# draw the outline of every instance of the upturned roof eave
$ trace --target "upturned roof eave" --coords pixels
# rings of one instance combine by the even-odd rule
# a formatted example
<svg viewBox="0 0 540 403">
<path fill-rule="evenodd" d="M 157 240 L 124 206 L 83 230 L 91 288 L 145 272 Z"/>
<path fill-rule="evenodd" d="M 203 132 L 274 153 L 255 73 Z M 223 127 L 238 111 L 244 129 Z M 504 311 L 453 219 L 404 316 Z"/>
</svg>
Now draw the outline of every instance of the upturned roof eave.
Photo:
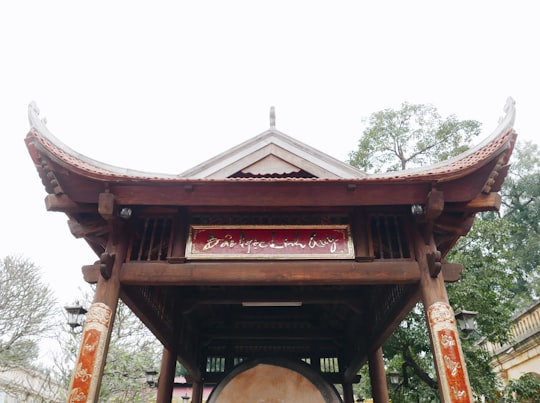
<svg viewBox="0 0 540 403">
<path fill-rule="evenodd" d="M 86 179 L 99 182 L 154 185 L 162 185 L 178 183 L 228 183 L 232 182 L 263 183 L 293 182 L 291 183 L 314 182 L 332 183 L 337 182 L 353 183 L 358 185 L 383 183 L 406 184 L 429 182 L 433 183 L 450 181 L 462 178 L 476 171 L 498 157 L 502 164 L 507 164 L 511 154 L 516 137 L 513 127 L 515 116 L 515 106 L 513 100 L 509 99 L 505 107 L 506 115 L 500 119 L 499 124 L 493 133 L 477 146 L 458 156 L 443 162 L 425 167 L 388 173 L 338 178 L 315 178 L 311 179 L 271 178 L 243 179 L 235 178 L 205 178 L 147 172 L 113 166 L 89 158 L 73 150 L 56 138 L 39 118 L 39 111 L 34 103 L 29 106 L 29 117 L 31 128 L 26 138 L 27 147 L 37 167 L 40 163 L 40 157 L 48 158 L 72 173 Z M 266 131 L 259 136 L 266 136 L 273 131 Z M 280 133 L 285 139 L 289 137 Z"/>
</svg>

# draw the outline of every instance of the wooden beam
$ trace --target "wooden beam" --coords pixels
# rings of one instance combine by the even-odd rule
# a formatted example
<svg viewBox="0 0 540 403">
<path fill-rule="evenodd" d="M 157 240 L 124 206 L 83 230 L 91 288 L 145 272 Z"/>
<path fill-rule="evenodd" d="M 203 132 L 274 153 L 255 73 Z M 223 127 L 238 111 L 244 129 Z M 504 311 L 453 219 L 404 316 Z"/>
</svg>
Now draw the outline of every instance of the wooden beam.
<svg viewBox="0 0 540 403">
<path fill-rule="evenodd" d="M 337 372 L 333 373 L 321 373 L 320 375 L 327 381 L 332 384 L 341 384 L 344 382 L 342 373 Z M 209 372 L 204 374 L 205 383 L 210 383 L 208 384 L 216 383 L 220 382 L 224 377 L 226 373 L 220 372 Z M 354 377 L 351 383 L 354 384 L 360 382 L 361 378 L 359 375 Z M 295 360 L 298 357 L 294 357 Z M 319 371 L 319 369 L 316 370 Z"/>
<path fill-rule="evenodd" d="M 248 340 L 252 341 L 259 340 L 286 341 L 303 341 L 330 340 L 341 346 L 344 335 L 333 330 L 319 328 L 315 329 L 311 328 L 307 329 L 292 329 L 288 328 L 278 329 L 241 329 L 227 328 L 225 329 L 214 329 L 206 330 L 201 338 L 206 342 L 213 340 Z"/>
<path fill-rule="evenodd" d="M 461 274 L 463 270 L 463 266 L 462 264 L 452 263 L 443 262 L 442 265 L 442 273 L 444 281 L 449 283 L 459 281 L 461 278 Z"/>
<path fill-rule="evenodd" d="M 189 262 L 182 264 L 156 263 L 124 263 L 120 275 L 121 284 L 132 285 L 152 285 L 156 286 L 191 285 L 205 286 L 286 285 L 353 285 L 402 284 L 418 282 L 420 277 L 418 265 L 415 261 L 408 260 L 400 261 L 389 261 L 360 262 L 348 261 L 279 261 Z M 83 266 L 84 279 L 90 283 L 98 281 L 99 265 Z"/>
<path fill-rule="evenodd" d="M 454 203 L 445 205 L 445 211 L 453 212 L 460 211 L 465 211 L 470 214 L 483 211 L 499 211 L 501 204 L 501 198 L 500 194 L 495 192 L 489 193 L 482 193 L 478 195 L 474 198 L 467 202 L 463 203 Z"/>
<path fill-rule="evenodd" d="M 437 380 L 441 402 L 446 403 L 461 401 L 472 401 L 472 393 L 460 341 L 454 313 L 449 303 L 445 285 L 442 276 L 433 278 L 430 273 L 427 255 L 436 251 L 434 239 L 427 245 L 419 240 L 419 235 L 415 240 L 416 254 L 422 275 L 420 285 L 422 299 L 427 321 L 427 327 L 430 338 L 433 358 L 437 375 Z"/>
<path fill-rule="evenodd" d="M 87 237 L 92 236 L 101 236 L 107 233 L 110 229 L 107 223 L 102 220 L 97 219 L 87 223 L 83 225 L 79 222 L 73 219 L 68 220 L 68 224 L 70 231 L 74 237 L 79 238 Z"/>
<path fill-rule="evenodd" d="M 356 346 L 356 353 L 351 356 L 349 364 L 344 373 L 344 378 L 346 382 L 351 380 L 365 363 L 368 359 L 368 355 L 370 352 L 366 350 L 366 346 L 369 346 L 369 348 L 376 349 L 382 345 L 386 339 L 387 339 L 420 299 L 420 292 L 418 287 L 415 287 L 409 294 L 404 304 L 400 306 L 398 310 L 388 318 L 388 322 L 377 331 L 379 332 L 371 334 L 367 340 L 359 337 Z"/>
<path fill-rule="evenodd" d="M 362 298 L 363 288 L 355 287 L 341 289 L 336 293 L 336 289 L 332 289 L 316 287 L 265 287 L 265 289 L 248 287 L 228 287 L 221 289 L 187 289 L 183 291 L 180 299 L 183 304 L 192 305 L 196 304 L 205 305 L 239 305 L 243 302 L 264 302 L 297 301 L 301 302 L 305 305 L 310 304 L 343 304 L 350 305 L 357 313 L 363 311 L 363 302 Z"/>
<path fill-rule="evenodd" d="M 292 181 L 288 180 L 267 182 L 218 180 L 211 181 L 194 181 L 183 183 L 176 183 L 165 186 L 157 184 L 110 184 L 110 191 L 115 195 L 116 201 L 119 205 L 205 206 L 252 206 L 256 207 L 271 206 L 361 206 L 411 204 L 421 204 L 425 202 L 431 183 L 420 182 L 416 183 L 394 183 L 390 184 L 382 182 L 363 183 L 361 189 L 351 192 L 346 181 Z M 469 200 L 466 194 L 462 200 Z"/>
<path fill-rule="evenodd" d="M 436 190 L 432 190 L 429 194 L 426 201 L 425 214 L 425 220 L 432 221 L 439 217 L 442 212 L 444 208 L 444 196 L 443 192 Z"/>
<path fill-rule="evenodd" d="M 98 211 L 101 216 L 106 220 L 112 220 L 115 216 L 115 196 L 111 193 L 99 193 Z"/>
<path fill-rule="evenodd" d="M 477 197 L 465 205 L 466 209 L 471 212 L 490 211 L 499 211 L 501 204 L 501 196 L 497 193 L 492 192 L 488 194 L 481 194 Z"/>
<path fill-rule="evenodd" d="M 97 402 L 106 360 L 112 330 L 121 287 L 119 276 L 122 263 L 125 259 L 127 247 L 127 241 L 115 244 L 110 237 L 107 244 L 107 252 L 118 257 L 112 265 L 109 279 L 99 276 L 93 302 L 89 309 L 84 326 L 79 353 L 73 373 L 71 384 L 69 391 L 69 396 L 80 396 L 82 401 Z"/>
<path fill-rule="evenodd" d="M 96 207 L 91 205 L 80 204 L 72 200 L 69 196 L 65 195 L 56 195 L 50 194 L 45 197 L 45 205 L 47 211 L 70 213 L 92 212 L 96 212 Z"/>
</svg>

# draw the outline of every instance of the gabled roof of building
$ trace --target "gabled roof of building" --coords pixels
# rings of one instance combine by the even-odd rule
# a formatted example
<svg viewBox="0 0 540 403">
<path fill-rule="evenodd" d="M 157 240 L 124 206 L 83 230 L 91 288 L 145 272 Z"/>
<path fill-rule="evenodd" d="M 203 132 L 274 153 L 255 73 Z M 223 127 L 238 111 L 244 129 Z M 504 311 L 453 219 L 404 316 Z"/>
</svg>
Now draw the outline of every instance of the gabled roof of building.
<svg viewBox="0 0 540 403">
<path fill-rule="evenodd" d="M 271 177 L 278 178 L 295 177 L 329 179 L 348 178 L 359 178 L 367 176 L 357 169 L 287 135 L 271 127 L 270 129 L 206 161 L 179 175 L 185 178 L 202 178 L 217 179 L 247 177 Z M 302 172 L 305 174 L 295 175 Z"/>
</svg>

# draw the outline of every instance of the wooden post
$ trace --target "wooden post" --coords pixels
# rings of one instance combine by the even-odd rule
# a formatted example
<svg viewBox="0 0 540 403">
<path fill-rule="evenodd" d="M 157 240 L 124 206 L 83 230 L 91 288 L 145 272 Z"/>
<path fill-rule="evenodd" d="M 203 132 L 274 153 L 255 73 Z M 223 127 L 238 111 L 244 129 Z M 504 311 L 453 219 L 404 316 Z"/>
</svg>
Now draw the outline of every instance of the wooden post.
<svg viewBox="0 0 540 403">
<path fill-rule="evenodd" d="M 355 403 L 352 385 L 352 383 L 348 382 L 349 383 L 344 383 L 342 384 L 343 392 L 343 402 L 346 403 Z"/>
<path fill-rule="evenodd" d="M 171 402 L 173 393 L 174 382 L 176 365 L 177 358 L 175 353 L 166 347 L 163 348 L 161 367 L 159 378 L 157 396 L 156 403 L 164 403 Z"/>
<path fill-rule="evenodd" d="M 369 354 L 368 361 L 369 359 L 369 372 L 371 383 L 373 398 L 375 403 L 389 403 L 389 397 L 385 370 L 384 365 L 382 346 L 377 349 L 377 350 Z"/>
<path fill-rule="evenodd" d="M 466 402 L 473 401 L 470 385 L 453 310 L 449 304 L 443 276 L 431 267 L 438 262 L 433 257 L 439 255 L 432 237 L 425 243 L 425 238 L 417 234 L 415 242 L 416 256 L 421 272 L 421 279 L 420 284 L 422 296 L 437 375 L 441 403 Z"/>
<path fill-rule="evenodd" d="M 191 403 L 202 403 L 203 395 L 203 382 L 201 381 L 193 381 L 192 386 L 192 398 Z"/>
<path fill-rule="evenodd" d="M 83 331 L 81 344 L 77 361 L 74 369 L 68 398 L 68 402 L 97 402 L 111 334 L 113 324 L 119 297 L 120 285 L 120 271 L 125 257 L 127 241 L 123 239 L 117 243 L 112 242 L 115 237 L 111 235 L 102 260 L 103 271 L 98 280 L 93 302 L 88 311 Z M 103 273 L 108 274 L 104 278 Z"/>
</svg>

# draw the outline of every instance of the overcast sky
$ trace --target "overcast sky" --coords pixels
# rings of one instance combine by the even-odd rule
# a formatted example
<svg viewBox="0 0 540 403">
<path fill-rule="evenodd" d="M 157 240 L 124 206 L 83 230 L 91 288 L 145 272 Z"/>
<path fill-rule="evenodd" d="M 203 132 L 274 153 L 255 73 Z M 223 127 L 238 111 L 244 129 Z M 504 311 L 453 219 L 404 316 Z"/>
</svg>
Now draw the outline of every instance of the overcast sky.
<svg viewBox="0 0 540 403">
<path fill-rule="evenodd" d="M 45 192 L 23 142 L 28 129 L 27 104 L 36 100 L 52 134 L 76 151 L 108 164 L 155 172 L 179 173 L 268 129 L 270 108 L 275 105 L 277 129 L 343 161 L 356 146 L 364 127 L 363 119 L 380 109 L 397 108 L 404 102 L 434 104 L 443 116 L 454 114 L 461 118 L 481 121 L 485 138 L 496 126 L 508 95 L 515 99 L 517 111 L 515 127 L 522 140 L 539 140 L 540 59 L 538 55 L 540 28 L 535 1 L 278 1 L 73 1 L 18 1 L 0 2 L 0 107 L 2 195 L 0 205 L 3 214 L 0 241 L 0 257 L 10 254 L 25 255 L 41 267 L 62 305 L 77 300 L 83 283 L 80 267 L 98 259 L 84 242 L 71 237 L 63 214 L 45 212 L 44 202 Z"/>
</svg>

